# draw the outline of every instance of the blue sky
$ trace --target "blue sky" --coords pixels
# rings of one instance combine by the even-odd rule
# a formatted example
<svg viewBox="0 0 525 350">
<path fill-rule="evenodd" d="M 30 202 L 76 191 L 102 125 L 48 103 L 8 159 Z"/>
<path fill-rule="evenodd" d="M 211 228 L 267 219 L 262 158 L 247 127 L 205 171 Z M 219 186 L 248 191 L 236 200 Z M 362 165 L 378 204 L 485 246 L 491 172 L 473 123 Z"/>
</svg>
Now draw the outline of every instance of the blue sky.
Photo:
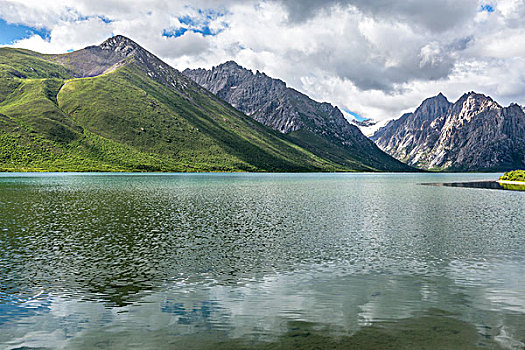
<svg viewBox="0 0 525 350">
<path fill-rule="evenodd" d="M 18 40 L 30 37 L 36 34 L 43 38 L 48 39 L 50 35 L 50 31 L 46 29 L 42 28 L 43 29 L 33 28 L 25 25 L 19 24 L 11 24 L 0 18 L 0 45 L 9 45 L 13 43 Z"/>
<path fill-rule="evenodd" d="M 489 13 L 494 12 L 494 7 L 492 5 L 486 4 L 482 4 L 480 7 L 480 11 L 484 11 L 489 12 Z"/>
<path fill-rule="evenodd" d="M 357 113 L 344 108 L 342 108 L 342 111 L 350 115 L 354 118 L 359 121 L 367 120 L 369 118 L 364 117 L 361 115 Z"/>
</svg>

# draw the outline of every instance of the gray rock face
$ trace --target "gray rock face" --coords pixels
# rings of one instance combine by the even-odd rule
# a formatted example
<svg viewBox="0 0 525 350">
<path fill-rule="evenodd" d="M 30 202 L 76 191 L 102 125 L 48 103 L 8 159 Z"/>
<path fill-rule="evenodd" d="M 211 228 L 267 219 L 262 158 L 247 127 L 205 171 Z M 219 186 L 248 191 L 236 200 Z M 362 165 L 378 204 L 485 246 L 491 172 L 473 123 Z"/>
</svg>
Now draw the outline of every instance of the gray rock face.
<svg viewBox="0 0 525 350">
<path fill-rule="evenodd" d="M 370 164 L 372 168 L 382 170 L 411 170 L 402 164 L 395 161 L 379 150 L 356 126 L 349 123 L 338 108 L 328 103 L 320 103 L 293 89 L 287 87 L 283 81 L 269 77 L 265 74 L 258 71 L 255 73 L 240 66 L 231 60 L 210 70 L 200 69 L 186 69 L 182 73 L 203 87 L 229 103 L 234 107 L 262 123 L 282 133 L 295 135 L 299 133 L 306 133 L 320 137 L 334 147 L 341 148 L 338 152 L 342 158 L 355 158 Z M 319 143 L 314 147 L 303 134 L 303 145 L 311 145 L 310 149 L 322 147 Z M 325 149 L 326 153 L 333 151 Z"/>
<path fill-rule="evenodd" d="M 525 167 L 525 113 L 521 107 L 515 104 L 504 108 L 485 95 L 469 92 L 452 104 L 442 94 L 425 100 L 414 113 L 408 113 L 396 120 L 390 122 L 371 137 L 380 148 L 398 159 L 411 165 L 426 169 L 475 170 L 503 170 Z"/>
<path fill-rule="evenodd" d="M 310 128 L 322 128 L 330 124 L 345 128 L 349 126 L 339 109 L 327 103 L 319 103 L 293 89 L 287 87 L 283 81 L 271 78 L 260 72 L 253 73 L 232 61 L 229 61 L 210 70 L 200 69 L 183 71 L 183 74 L 189 77 L 197 83 L 228 102 L 234 107 L 264 124 L 283 133 L 289 133 L 305 127 Z M 355 128 L 351 127 L 347 131 Z"/>
</svg>

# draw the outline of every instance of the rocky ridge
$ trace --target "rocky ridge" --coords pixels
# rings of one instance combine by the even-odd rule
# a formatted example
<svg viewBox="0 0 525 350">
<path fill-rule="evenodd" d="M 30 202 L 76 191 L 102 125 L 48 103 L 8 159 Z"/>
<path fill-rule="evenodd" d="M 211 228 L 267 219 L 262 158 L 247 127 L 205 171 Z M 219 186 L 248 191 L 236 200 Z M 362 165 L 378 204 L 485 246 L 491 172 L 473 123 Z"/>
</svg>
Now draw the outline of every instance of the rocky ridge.
<svg viewBox="0 0 525 350">
<path fill-rule="evenodd" d="M 304 146 L 317 151 L 324 147 L 324 153 L 333 153 L 335 147 L 339 158 L 353 158 L 366 161 L 378 169 L 394 168 L 400 170 L 410 170 L 410 168 L 394 161 L 380 150 L 365 136 L 361 132 L 358 127 L 348 122 L 339 109 L 326 102 L 322 103 L 314 100 L 294 89 L 287 87 L 286 83 L 281 80 L 272 78 L 258 71 L 254 72 L 244 68 L 232 61 L 228 61 L 209 70 L 203 69 L 186 69 L 182 73 L 203 87 L 254 119 L 282 133 L 291 135 Z M 322 138 L 312 143 L 312 138 Z"/>
<path fill-rule="evenodd" d="M 525 114 L 521 106 L 514 104 L 503 108 L 491 98 L 480 93 L 470 92 L 460 97 L 455 103 L 451 103 L 441 94 L 425 100 L 414 112 L 405 114 L 398 119 L 390 122 L 378 131 L 371 137 L 381 149 L 398 159 L 411 165 L 426 169 L 467 170 L 471 171 L 492 170 L 496 171 L 508 169 L 525 167 Z"/>
</svg>

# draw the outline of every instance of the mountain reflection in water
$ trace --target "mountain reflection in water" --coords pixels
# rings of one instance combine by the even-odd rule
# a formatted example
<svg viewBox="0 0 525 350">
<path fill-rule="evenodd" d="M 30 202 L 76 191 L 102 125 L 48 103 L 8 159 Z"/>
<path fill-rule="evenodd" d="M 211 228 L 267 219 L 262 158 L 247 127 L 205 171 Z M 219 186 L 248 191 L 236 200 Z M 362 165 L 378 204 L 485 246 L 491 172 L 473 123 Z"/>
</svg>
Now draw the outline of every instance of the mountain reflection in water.
<svg viewBox="0 0 525 350">
<path fill-rule="evenodd" d="M 523 192 L 461 189 L 416 184 L 480 182 L 498 178 L 501 174 L 416 173 L 412 174 L 74 174 L 10 174 L 0 173 L 0 349 L 349 349 L 523 349 L 525 345 L 525 229 Z"/>
</svg>

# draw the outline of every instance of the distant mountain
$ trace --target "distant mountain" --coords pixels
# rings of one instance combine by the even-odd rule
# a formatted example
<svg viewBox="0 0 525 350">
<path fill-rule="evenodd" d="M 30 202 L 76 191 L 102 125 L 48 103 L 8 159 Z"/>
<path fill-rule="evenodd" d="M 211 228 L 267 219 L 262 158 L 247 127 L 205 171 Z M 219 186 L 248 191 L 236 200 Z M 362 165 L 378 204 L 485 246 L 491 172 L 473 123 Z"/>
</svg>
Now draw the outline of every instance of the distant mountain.
<svg viewBox="0 0 525 350">
<path fill-rule="evenodd" d="M 318 156 L 294 143 L 279 133 L 246 116 L 195 83 L 129 39 L 122 36 L 114 36 L 100 45 L 61 55 L 45 55 L 22 49 L 0 48 L 0 170 L 57 170 L 100 171 L 104 170 L 143 171 L 344 171 L 355 169 Z M 362 168 L 370 169 L 366 165 L 358 164 Z"/>
<path fill-rule="evenodd" d="M 398 159 L 411 165 L 426 169 L 436 169 L 478 171 L 500 171 L 515 168 L 525 168 L 525 114 L 521 106 L 514 104 L 504 108 L 487 96 L 472 92 L 465 94 L 454 103 L 450 102 L 441 94 L 425 100 L 413 113 L 408 113 L 382 127 L 371 137 L 381 149 Z"/>
<path fill-rule="evenodd" d="M 204 69 L 184 70 L 183 74 L 254 119 L 286 135 L 289 139 L 320 157 L 330 160 L 343 166 L 364 170 L 373 169 L 393 171 L 406 171 L 411 169 L 384 153 L 359 130 L 356 126 L 349 123 L 338 108 L 328 103 L 320 103 L 293 89 L 287 87 L 283 81 L 271 78 L 259 71 L 255 73 L 238 65 L 232 60 L 208 70 Z"/>
<path fill-rule="evenodd" d="M 377 124 L 378 123 L 374 121 L 369 119 L 366 119 L 361 121 L 357 120 L 353 120 L 352 123 L 358 126 L 366 128 L 367 127 L 371 127 Z"/>
</svg>

